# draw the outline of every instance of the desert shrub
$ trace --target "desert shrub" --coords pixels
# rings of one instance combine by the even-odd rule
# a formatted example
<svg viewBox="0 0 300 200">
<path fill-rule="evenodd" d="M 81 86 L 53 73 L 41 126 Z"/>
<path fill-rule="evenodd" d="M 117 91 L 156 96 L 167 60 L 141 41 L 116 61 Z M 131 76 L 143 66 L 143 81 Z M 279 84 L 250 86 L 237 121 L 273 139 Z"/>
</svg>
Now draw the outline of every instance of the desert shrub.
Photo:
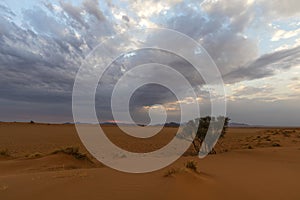
<svg viewBox="0 0 300 200">
<path fill-rule="evenodd" d="M 272 146 L 275 147 L 280 147 L 282 146 L 278 143 L 273 143 Z"/>
<path fill-rule="evenodd" d="M 0 192 L 3 191 L 7 190 L 8 188 L 8 186 L 6 185 L 1 185 L 0 188 Z"/>
<path fill-rule="evenodd" d="M 31 120 L 30 123 L 30 124 L 34 124 L 35 122 Z"/>
<path fill-rule="evenodd" d="M 278 135 L 280 133 L 276 131 L 275 132 L 274 131 L 272 135 Z"/>
<path fill-rule="evenodd" d="M 172 176 L 178 172 L 178 169 L 170 168 L 172 169 L 170 169 L 167 171 L 166 172 L 164 175 L 164 177 L 168 177 Z"/>
<path fill-rule="evenodd" d="M 89 160 L 89 159 L 86 154 L 84 154 L 79 151 L 79 147 L 74 147 L 70 146 L 70 147 L 63 148 L 55 150 L 50 154 L 54 154 L 62 153 L 66 154 L 71 155 L 77 159 L 80 160 Z"/>
<path fill-rule="evenodd" d="M 0 156 L 9 157 L 10 155 L 9 151 L 7 150 L 9 149 L 4 149 L 0 150 Z"/>
<path fill-rule="evenodd" d="M 286 137 L 290 137 L 290 132 L 288 131 L 283 131 L 282 134 Z"/>
<path fill-rule="evenodd" d="M 32 154 L 26 156 L 26 157 L 34 159 L 32 158 L 39 158 L 43 156 L 45 156 L 41 153 L 37 152 Z"/>
<path fill-rule="evenodd" d="M 189 169 L 193 170 L 193 171 L 197 172 L 197 163 L 195 161 L 191 160 L 192 161 L 188 161 L 185 165 L 186 168 Z"/>
<path fill-rule="evenodd" d="M 175 168 L 177 169 L 171 168 L 169 169 L 165 172 L 164 177 L 170 177 L 178 173 L 183 173 L 187 172 L 187 168 L 189 170 L 191 170 L 196 173 L 200 173 L 198 171 L 197 163 L 195 161 L 191 160 L 184 163 L 184 168 Z"/>
</svg>

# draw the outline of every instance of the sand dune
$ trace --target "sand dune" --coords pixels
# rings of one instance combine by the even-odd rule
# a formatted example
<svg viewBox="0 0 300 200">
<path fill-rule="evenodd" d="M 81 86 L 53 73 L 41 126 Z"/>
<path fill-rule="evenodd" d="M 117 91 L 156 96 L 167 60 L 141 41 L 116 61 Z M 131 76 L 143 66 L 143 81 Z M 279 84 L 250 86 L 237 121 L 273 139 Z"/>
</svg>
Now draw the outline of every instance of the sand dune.
<svg viewBox="0 0 300 200">
<path fill-rule="evenodd" d="M 12 159 L 4 161 L 1 162 L 0 167 L 0 176 L 3 175 L 14 175 L 18 174 L 31 173 L 47 171 L 56 171 L 73 169 L 84 168 L 93 168 L 97 165 L 88 160 L 79 160 L 70 155 L 61 154 L 57 154 L 55 155 L 49 155 L 39 158 L 30 158 Z"/>
<path fill-rule="evenodd" d="M 218 143 L 216 155 L 211 155 L 201 160 L 190 154 L 182 157 L 170 166 L 156 172 L 144 174 L 128 174 L 119 172 L 104 166 L 87 155 L 88 159 L 80 159 L 73 155 L 61 152 L 53 154 L 55 150 L 71 146 L 78 146 L 81 155 L 87 153 L 80 141 L 72 125 L 55 125 L 7 123 L 0 123 L 0 150 L 7 149 L 7 154 L 0 155 L 0 199 L 80 199 L 185 199 L 189 198 L 222 199 L 300 199 L 300 194 L 297 183 L 300 178 L 300 129 L 231 128 L 225 138 Z M 176 131 L 172 128 L 166 128 L 157 136 L 132 147 L 131 142 L 127 136 L 121 136 L 120 130 L 115 127 L 107 127 L 105 128 L 111 139 L 127 148 L 131 148 L 135 151 L 148 151 L 159 147 L 170 140 Z M 184 164 L 192 160 L 197 163 L 197 171 L 187 168 Z M 147 143 L 152 143 L 148 147 Z"/>
</svg>

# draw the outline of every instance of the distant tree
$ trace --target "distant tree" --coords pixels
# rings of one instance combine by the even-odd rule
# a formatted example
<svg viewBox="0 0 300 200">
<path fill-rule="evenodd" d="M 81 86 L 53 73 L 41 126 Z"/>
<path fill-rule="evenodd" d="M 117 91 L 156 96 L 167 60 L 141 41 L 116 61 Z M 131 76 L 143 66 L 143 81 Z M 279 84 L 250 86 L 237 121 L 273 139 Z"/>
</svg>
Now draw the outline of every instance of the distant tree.
<svg viewBox="0 0 300 200">
<path fill-rule="evenodd" d="M 31 120 L 30 123 L 32 124 L 36 123 L 35 122 Z"/>
<path fill-rule="evenodd" d="M 188 139 L 190 138 L 196 153 L 200 153 L 201 147 L 203 145 L 209 153 L 215 153 L 215 151 L 213 147 L 218 138 L 218 137 L 220 133 L 220 137 L 224 137 L 226 133 L 229 124 L 230 118 L 221 116 L 217 117 L 213 117 L 207 116 L 208 117 L 204 117 L 189 121 L 184 128 L 183 128 L 181 137 Z M 207 133 L 209 133 L 206 144 L 204 144 L 203 143 L 207 135 Z"/>
</svg>

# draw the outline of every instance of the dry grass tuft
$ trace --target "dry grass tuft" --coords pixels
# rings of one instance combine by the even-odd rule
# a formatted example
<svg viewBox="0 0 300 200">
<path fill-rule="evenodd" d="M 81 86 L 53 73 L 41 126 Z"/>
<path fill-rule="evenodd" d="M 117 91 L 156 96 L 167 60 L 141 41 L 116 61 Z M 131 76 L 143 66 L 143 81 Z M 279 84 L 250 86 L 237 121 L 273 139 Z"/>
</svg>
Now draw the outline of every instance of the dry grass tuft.
<svg viewBox="0 0 300 200">
<path fill-rule="evenodd" d="M 164 177 L 172 177 L 176 174 L 181 173 L 185 173 L 190 171 L 190 169 L 193 173 L 194 172 L 198 174 L 199 173 L 197 167 L 197 163 L 195 161 L 191 160 L 192 161 L 189 161 L 185 163 L 183 168 L 171 168 L 166 171 L 164 175 Z"/>
<path fill-rule="evenodd" d="M 89 157 L 85 154 L 80 152 L 79 149 L 79 147 L 74 147 L 70 146 L 70 147 L 61 148 L 61 149 L 54 150 L 51 154 L 55 154 L 62 153 L 66 154 L 71 155 L 75 158 L 79 160 L 88 160 L 90 161 Z"/>
<path fill-rule="evenodd" d="M 8 189 L 8 186 L 6 185 L 1 185 L 0 187 L 0 191 L 4 191 Z"/>
<path fill-rule="evenodd" d="M 172 168 L 167 171 L 166 172 L 164 175 L 164 177 L 170 177 L 179 172 L 179 169 L 176 169 Z"/>
<path fill-rule="evenodd" d="M 31 159 L 40 158 L 44 156 L 44 154 L 38 152 L 28 155 L 26 155 L 26 157 Z"/>
<path fill-rule="evenodd" d="M 198 172 L 197 167 L 197 163 L 195 161 L 191 160 L 192 161 L 188 161 L 185 165 L 186 168 L 189 169 L 193 170 L 194 172 Z"/>
<path fill-rule="evenodd" d="M 278 143 L 273 143 L 272 146 L 275 147 L 280 147 L 282 146 Z"/>
<path fill-rule="evenodd" d="M 10 153 L 9 153 L 8 149 L 4 149 L 0 150 L 0 156 L 5 157 L 10 157 Z"/>
</svg>

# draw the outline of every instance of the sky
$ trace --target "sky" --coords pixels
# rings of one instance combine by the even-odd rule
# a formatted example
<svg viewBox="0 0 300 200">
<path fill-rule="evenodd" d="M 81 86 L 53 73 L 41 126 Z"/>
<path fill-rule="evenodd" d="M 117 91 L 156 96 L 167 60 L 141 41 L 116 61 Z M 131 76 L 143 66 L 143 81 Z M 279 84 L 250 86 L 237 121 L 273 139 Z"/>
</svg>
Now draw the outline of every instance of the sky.
<svg viewBox="0 0 300 200">
<path fill-rule="evenodd" d="M 227 114 L 232 121 L 257 125 L 282 126 L 300 126 L 300 1 L 296 0 L 281 1 L 277 0 L 210 0 L 202 1 L 182 0 L 150 1 L 134 0 L 125 1 L 117 0 L 100 1 L 94 0 L 23 0 L 5 0 L 0 2 L 0 121 L 68 122 L 72 121 L 72 91 L 76 74 L 83 61 L 96 46 L 110 37 L 137 28 L 168 28 L 185 34 L 201 44 L 216 64 L 222 76 L 225 86 L 227 101 Z M 198 88 L 203 92 L 200 104 L 203 108 L 203 112 L 209 112 L 210 105 L 205 92 L 205 84 L 200 77 L 195 77 L 192 67 L 183 59 L 166 52 L 143 50 L 118 58 L 100 81 L 107 83 L 107 87 L 97 88 L 96 107 L 100 121 L 109 121 L 114 120 L 110 111 L 110 97 L 113 86 L 122 75 L 121 71 L 154 60 L 170 66 L 183 72 L 193 87 Z M 169 121 L 177 121 L 179 113 L 177 107 L 178 101 L 168 89 L 158 85 L 149 85 L 140 88 L 135 92 L 130 103 L 133 118 L 137 121 L 147 121 L 147 111 L 152 105 L 161 104 L 167 108 Z"/>
</svg>

